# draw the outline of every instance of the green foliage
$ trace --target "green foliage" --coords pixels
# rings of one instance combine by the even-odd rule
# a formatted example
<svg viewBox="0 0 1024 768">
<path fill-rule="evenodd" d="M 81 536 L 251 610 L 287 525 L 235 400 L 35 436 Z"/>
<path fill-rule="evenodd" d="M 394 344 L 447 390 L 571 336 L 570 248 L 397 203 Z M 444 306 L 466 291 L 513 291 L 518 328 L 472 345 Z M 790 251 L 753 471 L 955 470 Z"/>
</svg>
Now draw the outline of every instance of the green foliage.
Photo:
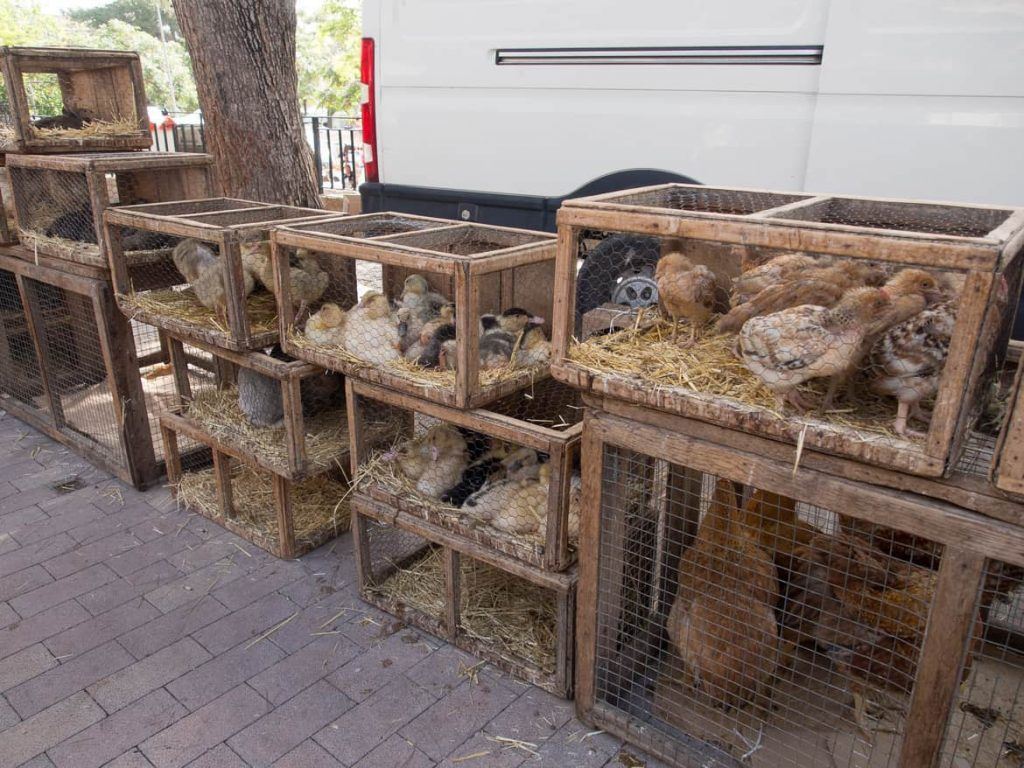
<svg viewBox="0 0 1024 768">
<path fill-rule="evenodd" d="M 99 28 L 111 21 L 123 22 L 156 38 L 160 39 L 156 0 L 113 0 L 98 7 L 73 10 L 68 13 L 69 18 L 95 28 Z M 181 32 L 170 0 L 159 0 L 162 19 L 165 29 L 165 34 L 168 40 L 181 40 Z"/>
<path fill-rule="evenodd" d="M 359 3 L 353 0 L 325 0 L 318 14 L 301 14 L 298 25 L 297 48 L 298 89 L 304 111 L 329 114 L 355 114 L 358 108 L 360 95 L 359 70 L 361 11 Z"/>
</svg>

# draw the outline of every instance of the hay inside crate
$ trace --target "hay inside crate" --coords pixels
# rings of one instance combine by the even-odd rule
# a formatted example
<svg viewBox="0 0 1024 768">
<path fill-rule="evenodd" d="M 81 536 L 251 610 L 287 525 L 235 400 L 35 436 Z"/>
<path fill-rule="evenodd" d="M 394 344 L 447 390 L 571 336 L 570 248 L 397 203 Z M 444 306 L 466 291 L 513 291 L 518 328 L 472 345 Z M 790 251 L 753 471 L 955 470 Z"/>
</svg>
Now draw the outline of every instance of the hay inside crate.
<svg viewBox="0 0 1024 768">
<path fill-rule="evenodd" d="M 224 389 L 210 389 L 197 393 L 185 413 L 197 422 L 213 436 L 224 442 L 260 457 L 267 462 L 287 468 L 289 457 L 284 426 L 254 427 L 239 408 L 237 387 Z M 325 469 L 339 466 L 339 457 L 348 451 L 348 434 L 345 407 L 341 406 L 324 411 L 312 417 L 303 419 L 305 447 L 308 461 L 318 468 Z"/>
<path fill-rule="evenodd" d="M 555 599 L 550 591 L 471 558 L 463 557 L 461 561 L 461 595 L 459 631 L 497 653 L 514 661 L 526 661 L 546 674 L 555 673 L 557 640 Z M 429 547 L 419 559 L 402 567 L 397 567 L 381 582 L 369 588 L 392 603 L 408 606 L 432 617 L 444 616 L 445 610 L 444 552 L 441 547 Z"/>
<path fill-rule="evenodd" d="M 291 483 L 290 487 L 294 535 L 296 544 L 300 549 L 309 550 L 349 529 L 350 517 L 346 484 L 325 473 Z M 278 542 L 279 534 L 272 478 L 269 474 L 236 462 L 231 471 L 232 499 L 236 516 L 231 520 L 251 533 L 258 539 L 271 542 Z M 184 472 L 176 487 L 176 492 L 180 503 L 217 522 L 226 519 L 219 505 L 214 469 L 206 469 Z"/>
<path fill-rule="evenodd" d="M 155 323 L 161 318 L 202 330 L 225 334 L 231 333 L 213 311 L 200 303 L 191 287 L 181 290 L 170 289 L 128 293 L 122 300 L 128 313 L 135 311 L 148 317 Z M 272 293 L 257 292 L 246 298 L 246 312 L 252 334 L 274 333 L 277 329 L 277 307 L 275 298 Z"/>
<path fill-rule="evenodd" d="M 38 231 L 19 228 L 18 233 L 21 244 L 30 249 L 49 254 L 58 254 L 62 258 L 76 263 L 93 264 L 101 260 L 105 263 L 101 264 L 106 268 L 105 259 L 98 244 L 45 235 Z M 159 261 L 168 256 L 174 249 L 167 248 L 161 249 L 130 251 L 131 265 L 136 266 L 146 263 Z"/>
<path fill-rule="evenodd" d="M 712 330 L 696 331 L 696 341 L 691 347 L 679 343 L 688 338 L 690 328 L 681 322 L 676 342 L 672 341 L 672 324 L 656 315 L 645 321 L 642 314 L 634 327 L 572 343 L 569 352 L 570 359 L 577 365 L 595 374 L 629 379 L 630 386 L 647 388 L 653 392 L 667 390 L 684 390 L 687 395 L 707 399 L 726 399 L 780 416 L 773 392 L 748 370 L 734 351 L 736 334 L 718 334 Z M 821 428 L 855 432 L 864 440 L 887 438 L 924 443 L 924 437 L 899 437 L 891 427 L 896 415 L 896 400 L 874 396 L 865 386 L 859 386 L 854 400 L 841 390 L 832 410 L 825 412 L 809 412 L 802 416 L 786 414 L 787 419 Z M 809 394 L 816 403 L 822 401 L 827 387 L 827 380 L 821 379 L 802 385 L 799 391 Z"/>
<path fill-rule="evenodd" d="M 129 137 L 134 137 L 139 131 L 139 121 L 135 118 L 122 118 L 115 120 L 94 120 L 84 125 L 80 128 L 67 128 L 69 129 L 31 127 L 31 138 L 72 140 L 77 139 Z M 16 138 L 16 132 L 12 125 L 0 126 L 0 150 L 12 146 Z"/>
</svg>

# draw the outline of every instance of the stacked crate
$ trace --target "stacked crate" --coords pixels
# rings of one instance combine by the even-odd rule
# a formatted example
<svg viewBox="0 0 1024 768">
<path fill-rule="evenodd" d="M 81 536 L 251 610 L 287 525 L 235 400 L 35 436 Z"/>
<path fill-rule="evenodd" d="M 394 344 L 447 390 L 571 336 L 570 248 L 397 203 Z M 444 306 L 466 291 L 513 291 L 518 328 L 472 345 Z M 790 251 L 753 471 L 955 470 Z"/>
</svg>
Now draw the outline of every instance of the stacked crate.
<svg viewBox="0 0 1024 768">
<path fill-rule="evenodd" d="M 320 210 L 225 198 L 158 202 L 107 209 L 104 219 L 116 301 L 125 316 L 154 325 L 167 334 L 179 404 L 160 418 L 170 486 L 180 502 L 280 557 L 292 559 L 348 529 L 347 470 L 349 445 L 342 378 L 285 355 L 278 345 L 278 308 L 269 241 L 270 230 L 282 224 L 318 220 L 326 215 Z M 166 237 L 171 249 L 160 258 L 140 260 L 129 245 L 140 237 Z M 191 383 L 198 373 L 186 349 L 200 349 L 214 361 L 203 388 L 194 392 Z M 200 446 L 199 451 L 184 451 L 185 446 Z"/>
<path fill-rule="evenodd" d="M 676 185 L 664 185 L 567 202 L 560 211 L 553 376 L 582 391 L 587 407 L 582 439 L 583 482 L 577 636 L 577 709 L 583 718 L 676 765 L 1001 766 L 1019 761 L 1023 724 L 1016 704 L 1024 682 L 1024 620 L 1019 609 L 1024 560 L 1016 433 L 1020 419 L 1015 394 L 1000 408 L 1008 388 L 991 382 L 1011 378 L 1008 337 L 1020 289 L 1024 210 Z M 778 256 L 808 270 L 860 259 L 885 287 L 876 320 L 895 305 L 896 273 L 922 268 L 935 277 L 956 311 L 950 326 L 910 319 L 903 339 L 925 334 L 949 345 L 947 359 L 920 376 L 932 378 L 924 433 L 901 429 L 896 399 L 869 394 L 878 369 L 849 371 L 833 407 L 821 407 L 827 388 L 812 381 L 798 392 L 814 405 L 803 414 L 777 401 L 734 352 L 753 360 L 755 325 L 742 334 L 715 324 L 738 285 L 749 286 L 755 269 Z M 705 275 L 713 313 L 706 323 L 672 317 L 672 294 L 658 297 L 673 271 Z M 799 369 L 827 336 L 787 339 L 799 324 L 794 317 L 767 341 L 781 368 Z"/>
<path fill-rule="evenodd" d="M 128 52 L 4 47 L 0 59 L 8 101 L 0 105 L 0 165 L 6 165 L 0 201 L 0 290 L 3 318 L 0 328 L 0 400 L 2 407 L 141 488 L 154 483 L 164 471 L 157 416 L 173 404 L 176 396 L 170 373 L 168 339 L 151 326 L 125 318 L 116 308 L 102 227 L 102 215 L 106 208 L 133 203 L 207 197 L 213 193 L 212 165 L 208 155 L 142 152 L 151 145 L 139 56 Z M 62 114 L 36 119 L 35 91 L 47 82 L 62 99 Z M 169 254 L 164 240 L 137 241 L 135 256 L 140 264 Z M 197 365 L 208 364 L 198 352 L 188 350 Z"/>
<path fill-rule="evenodd" d="M 555 243 L 551 236 L 534 232 L 387 213 L 284 226 L 273 233 L 282 347 L 292 356 L 345 373 L 351 444 L 353 526 L 360 593 L 367 601 L 562 696 L 571 694 L 573 621 L 580 490 L 578 453 L 582 413 L 578 394 L 548 377 Z M 312 259 L 330 279 L 317 301 L 304 303 L 292 271 Z"/>
</svg>

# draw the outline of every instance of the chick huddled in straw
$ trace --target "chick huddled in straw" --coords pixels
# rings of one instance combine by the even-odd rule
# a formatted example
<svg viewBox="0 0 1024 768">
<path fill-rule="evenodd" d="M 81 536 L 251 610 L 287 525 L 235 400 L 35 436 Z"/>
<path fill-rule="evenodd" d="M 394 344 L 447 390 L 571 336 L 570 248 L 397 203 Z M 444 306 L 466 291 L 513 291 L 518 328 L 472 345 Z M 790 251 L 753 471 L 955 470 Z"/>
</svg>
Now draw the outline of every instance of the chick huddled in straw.
<svg viewBox="0 0 1024 768">
<path fill-rule="evenodd" d="M 457 366 L 456 305 L 445 296 L 433 290 L 423 275 L 411 274 L 405 279 L 401 296 L 394 304 L 379 292 L 370 291 L 363 295 L 358 304 L 347 312 L 334 303 L 326 303 L 306 321 L 304 333 L 307 338 L 320 345 L 339 347 L 370 363 L 385 363 L 402 360 L 427 369 L 454 370 Z M 506 367 L 526 367 L 545 364 L 550 360 L 551 347 L 543 328 L 545 320 L 521 308 L 512 307 L 497 315 L 485 314 L 479 320 L 479 366 L 481 370 L 493 370 Z"/>
</svg>

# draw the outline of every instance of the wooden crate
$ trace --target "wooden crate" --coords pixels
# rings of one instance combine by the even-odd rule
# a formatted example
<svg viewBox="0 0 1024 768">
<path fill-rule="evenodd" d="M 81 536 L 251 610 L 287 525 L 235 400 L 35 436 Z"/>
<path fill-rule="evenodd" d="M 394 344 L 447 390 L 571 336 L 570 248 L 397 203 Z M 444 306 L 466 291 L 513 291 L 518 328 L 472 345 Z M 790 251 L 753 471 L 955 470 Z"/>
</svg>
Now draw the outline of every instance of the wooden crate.
<svg viewBox="0 0 1024 768">
<path fill-rule="evenodd" d="M 559 212 L 559 260 L 553 345 L 553 376 L 585 390 L 796 445 L 918 475 L 939 477 L 953 468 L 976 415 L 996 351 L 1004 348 L 1020 287 L 1024 210 L 833 196 L 820 196 L 671 184 L 567 202 Z M 948 360 L 938 383 L 929 429 L 924 437 L 901 437 L 892 430 L 897 409 L 895 398 L 858 399 L 851 408 L 840 399 L 841 413 L 792 415 L 773 406 L 770 391 L 755 399 L 750 388 L 757 380 L 740 364 L 728 365 L 737 337 L 700 330 L 690 363 L 673 361 L 678 345 L 657 312 L 609 304 L 609 275 L 629 273 L 614 299 L 641 304 L 654 298 L 651 275 L 661 254 L 676 251 L 712 269 L 717 277 L 719 306 L 740 269 L 795 250 L 810 256 L 869 260 L 892 272 L 908 267 L 932 270 L 959 299 L 957 319 L 949 344 Z M 658 359 L 639 371 L 631 364 L 636 352 L 620 345 L 623 340 L 635 338 Z M 809 393 L 820 401 L 825 382 Z M 600 329 L 613 332 L 583 337 Z M 743 400 L 734 394 L 744 386 Z"/>
<path fill-rule="evenodd" d="M 110 206 L 165 202 L 211 196 L 215 189 L 212 158 L 207 154 L 122 152 L 51 156 L 43 155 L 12 155 L 8 161 L 12 192 L 11 200 L 21 242 L 35 255 L 41 254 L 78 264 L 109 269 L 102 214 Z M 122 244 L 129 264 L 135 266 L 167 258 L 172 239 L 159 233 L 129 233 Z"/>
<path fill-rule="evenodd" d="M 588 409 L 583 436 L 584 479 L 577 628 L 577 709 L 584 721 L 626 739 L 671 764 L 919 766 L 933 766 L 942 750 L 958 749 L 959 729 L 946 724 L 964 681 L 982 682 L 994 673 L 993 650 L 982 639 L 1008 646 L 1024 641 L 1024 621 L 1006 621 L 1003 599 L 1016 606 L 1024 567 L 1024 533 L 1020 527 L 988 519 L 937 500 L 894 491 L 778 461 L 759 452 L 759 446 L 734 448 L 691 433 Z M 731 679 L 711 661 L 743 660 Z M 865 697 L 864 731 L 857 722 L 855 693 Z M 1024 667 L 1007 685 L 1024 682 Z M 700 427 L 727 436 L 729 429 Z"/>
<path fill-rule="evenodd" d="M 1021 398 L 1021 383 L 1024 378 L 1024 357 L 1018 365 L 1017 372 L 1006 408 L 1006 415 L 994 453 L 991 471 L 992 480 L 997 488 L 1018 497 L 1024 496 L 1024 403 Z"/>
<path fill-rule="evenodd" d="M 486 548 L 450 535 L 445 530 L 356 493 L 352 497 L 353 531 L 358 587 L 363 600 L 494 665 L 512 675 L 565 698 L 573 697 L 573 633 L 576 577 L 574 571 L 557 574 L 535 570 Z M 415 580 L 415 592 L 402 587 L 401 577 Z"/>
<path fill-rule="evenodd" d="M 187 373 L 191 362 L 180 339 L 170 339 L 170 353 L 179 395 L 185 405 L 179 416 L 246 457 L 249 463 L 293 481 L 348 464 L 349 442 L 343 378 L 301 361 L 286 361 L 262 352 L 237 353 L 197 343 L 192 345 L 205 351 L 214 359 L 221 374 L 217 386 L 193 393 Z M 240 406 L 240 393 L 244 389 L 246 407 L 256 423 L 252 423 Z"/>
<path fill-rule="evenodd" d="M 159 413 L 177 404 L 166 344 L 154 328 L 130 322 L 116 310 L 109 284 L 33 264 L 11 247 L 0 249 L 0 403 L 5 410 L 140 489 L 153 484 L 163 473 L 162 455 L 154 441 Z M 192 389 L 200 389 L 204 383 L 193 375 Z"/>
<path fill-rule="evenodd" d="M 279 225 L 317 219 L 326 215 L 322 210 L 275 205 L 225 198 L 204 199 L 108 208 L 104 215 L 111 268 L 118 304 L 125 313 L 169 331 L 178 338 L 205 343 L 235 351 L 262 349 L 276 343 L 278 335 L 277 309 L 272 287 L 268 239 L 270 230 Z M 215 311 L 200 304 L 193 291 L 183 291 L 189 284 L 175 266 L 170 254 L 162 260 L 133 269 L 130 256 L 125 250 L 125 236 L 130 230 L 167 235 L 176 243 L 184 239 L 192 239 L 213 250 L 221 261 L 207 276 L 220 281 L 223 299 L 220 318 Z M 264 281 L 253 279 L 252 272 L 243 266 L 243 254 L 267 256 Z M 253 286 L 253 292 L 246 295 L 246 285 Z"/>
<path fill-rule="evenodd" d="M 5 189 L 9 198 L 9 178 L 3 168 L 0 168 L 0 246 L 17 244 L 16 226 L 12 226 L 13 221 L 9 221 L 8 209 L 4 201 Z M 9 216 L 13 217 L 13 210 Z"/>
<path fill-rule="evenodd" d="M 212 435 L 179 412 L 168 412 L 161 415 L 160 424 L 167 461 L 168 484 L 180 503 L 281 559 L 299 557 L 349 529 L 348 486 L 340 467 L 294 481 L 261 468 L 248 451 L 238 450 Z M 180 446 L 183 440 L 206 446 L 206 453 L 183 458 Z"/>
<path fill-rule="evenodd" d="M 5 47 L 0 48 L 0 61 L 8 102 L 6 111 L 0 118 L 0 153 L 64 153 L 148 149 L 152 143 L 141 63 L 137 52 L 60 48 Z M 39 76 L 53 76 L 60 89 L 64 109 L 90 121 L 84 130 L 69 127 L 41 129 L 33 121 L 34 106 L 26 81 Z M 106 131 L 100 126 L 110 124 Z"/>
<path fill-rule="evenodd" d="M 275 263 L 281 306 L 293 309 L 280 315 L 282 345 L 290 354 L 318 365 L 432 401 L 461 408 L 478 408 L 547 375 L 555 248 L 554 239 L 549 234 L 474 224 L 460 224 L 391 213 L 383 213 L 281 228 L 274 233 Z M 405 360 L 406 342 L 414 342 L 415 331 L 402 337 L 398 310 L 375 321 L 347 322 L 343 335 L 335 340 L 311 339 L 307 334 L 308 314 L 330 303 L 345 311 L 372 301 L 370 291 L 381 292 L 396 306 L 403 293 L 405 280 L 415 273 L 423 277 L 436 295 L 453 305 L 455 346 L 442 361 L 425 351 L 423 367 Z M 543 317 L 542 363 L 508 365 L 496 356 L 485 366 L 480 355 L 480 314 L 497 314 L 516 308 L 526 310 L 526 316 Z M 331 278 L 326 291 L 305 310 L 283 278 L 285 264 L 292 264 L 303 248 Z"/>
<path fill-rule="evenodd" d="M 457 536 L 546 570 L 563 571 L 575 563 L 579 529 L 579 442 L 582 429 L 582 409 L 577 392 L 549 379 L 479 409 L 464 411 L 422 400 L 351 378 L 347 381 L 351 443 L 352 475 L 357 489 L 368 497 L 439 526 Z M 453 432 L 463 441 L 460 463 L 467 466 L 452 479 L 441 469 L 433 479 L 429 468 L 418 480 L 406 478 L 388 456 L 402 453 L 439 432 Z M 429 492 L 433 484 L 454 497 Z M 503 480 L 501 474 L 514 473 Z"/>
</svg>

